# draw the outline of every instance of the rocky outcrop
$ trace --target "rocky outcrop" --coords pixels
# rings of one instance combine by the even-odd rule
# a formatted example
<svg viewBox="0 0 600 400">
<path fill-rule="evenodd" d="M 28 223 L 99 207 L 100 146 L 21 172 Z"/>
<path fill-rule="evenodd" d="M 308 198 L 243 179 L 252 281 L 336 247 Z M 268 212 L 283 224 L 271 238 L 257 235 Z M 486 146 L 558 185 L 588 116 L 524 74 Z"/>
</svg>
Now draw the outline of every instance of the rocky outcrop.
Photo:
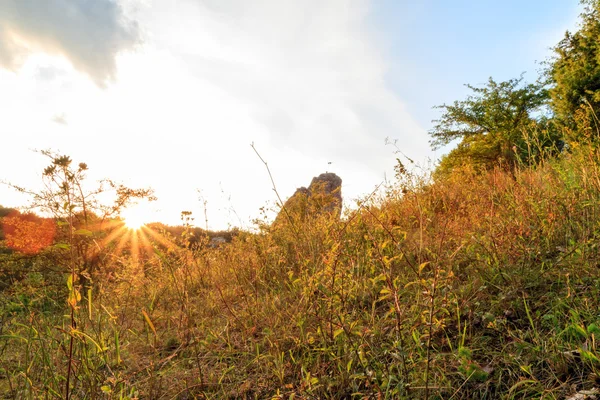
<svg viewBox="0 0 600 400">
<path fill-rule="evenodd" d="M 341 216 L 342 202 L 341 187 L 342 183 L 342 179 L 334 173 L 325 173 L 313 178 L 308 188 L 304 187 L 298 188 L 294 194 L 285 203 L 282 209 L 279 213 L 275 221 L 275 225 L 291 221 L 295 223 L 303 221 L 310 217 L 315 217 L 327 213 L 338 218 Z"/>
<path fill-rule="evenodd" d="M 342 179 L 334 173 L 325 173 L 313 178 L 308 189 L 309 195 L 309 200 L 313 201 L 318 207 L 317 212 L 323 212 L 336 213 L 339 219 L 341 214 L 342 202 L 341 189 Z"/>
</svg>

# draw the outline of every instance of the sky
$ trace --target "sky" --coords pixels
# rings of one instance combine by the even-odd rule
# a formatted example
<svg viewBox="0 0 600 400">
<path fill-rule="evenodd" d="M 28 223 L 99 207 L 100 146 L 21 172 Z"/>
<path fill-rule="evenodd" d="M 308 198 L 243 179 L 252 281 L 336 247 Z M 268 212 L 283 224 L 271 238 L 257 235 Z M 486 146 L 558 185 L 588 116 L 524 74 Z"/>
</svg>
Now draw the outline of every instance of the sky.
<svg viewBox="0 0 600 400">
<path fill-rule="evenodd" d="M 469 93 L 464 84 L 484 84 L 490 76 L 503 81 L 523 74 L 531 81 L 567 29 L 575 30 L 579 11 L 577 0 L 480 1 L 450 0 L 113 0 L 0 0 L 0 180 L 37 190 L 48 160 L 33 150 L 49 149 L 89 165 L 88 181 L 109 177 L 132 187 L 153 187 L 158 200 L 144 208 L 149 220 L 178 224 L 181 210 L 192 211 L 198 225 L 204 227 L 205 210 L 209 229 L 250 228 L 263 207 L 272 208 L 277 200 L 267 170 L 251 146 L 266 160 L 280 196 L 285 199 L 322 172 L 336 172 L 343 180 L 342 192 L 347 208 L 393 174 L 396 154 L 385 138 L 395 139 L 402 152 L 422 166 L 430 166 L 447 150 L 431 151 L 427 132 L 440 112 L 431 107 L 463 98 Z M 28 199 L 0 183 L 0 204 L 7 207 L 25 205 Z"/>
</svg>

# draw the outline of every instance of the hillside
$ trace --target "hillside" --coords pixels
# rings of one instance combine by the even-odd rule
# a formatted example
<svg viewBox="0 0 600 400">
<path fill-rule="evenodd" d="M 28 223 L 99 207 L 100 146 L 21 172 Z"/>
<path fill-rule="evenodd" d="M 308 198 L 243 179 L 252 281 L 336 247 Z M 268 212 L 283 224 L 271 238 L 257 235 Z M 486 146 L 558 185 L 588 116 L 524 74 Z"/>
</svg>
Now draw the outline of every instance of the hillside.
<svg viewBox="0 0 600 400">
<path fill-rule="evenodd" d="M 419 168 L 392 139 L 398 155 L 394 179 L 360 199 L 345 199 L 350 206 L 342 214 L 341 179 L 335 173 L 322 174 L 286 201 L 277 195 L 280 215 L 272 222 L 265 207 L 251 230 L 212 232 L 194 226 L 191 211 L 182 212 L 181 226 L 130 223 L 123 213 L 134 202 L 154 199 L 154 190 L 129 188 L 106 178 L 90 184 L 87 165 L 47 149 L 39 152 L 49 160 L 38 192 L 7 183 L 32 201 L 19 210 L 0 207 L 0 399 L 516 399 L 595 399 L 600 397 L 600 246 L 600 0 L 583 0 L 578 31 L 566 33 L 534 83 L 527 83 L 522 76 L 504 81 L 490 79 L 483 85 L 467 85 L 469 96 L 438 107 L 441 114 L 429 131 L 432 147 L 454 146 L 431 171 Z M 253 146 L 272 181 L 270 168 Z M 187 183 L 185 175 L 170 178 Z"/>
<path fill-rule="evenodd" d="M 37 255 L 21 255 L 4 248 L 0 271 L 11 284 L 0 293 L 0 387 L 6 398 L 63 396 L 66 379 L 70 341 L 73 337 L 71 390 L 73 398 L 457 398 L 560 398 L 598 386 L 599 357 L 595 338 L 599 331 L 600 284 L 599 255 L 600 170 L 597 149 L 583 146 L 534 167 L 508 171 L 497 169 L 482 174 L 464 171 L 435 182 L 404 172 L 384 196 L 364 200 L 359 208 L 339 220 L 326 215 L 272 231 L 266 225 L 261 233 L 239 233 L 231 243 L 216 249 L 180 247 L 167 232 L 163 244 L 150 240 L 148 256 L 135 258 L 128 252 L 113 254 L 95 273 L 91 287 L 75 289 L 59 262 L 62 249 L 51 247 Z M 74 328 L 70 328 L 69 304 L 73 305 Z"/>
</svg>

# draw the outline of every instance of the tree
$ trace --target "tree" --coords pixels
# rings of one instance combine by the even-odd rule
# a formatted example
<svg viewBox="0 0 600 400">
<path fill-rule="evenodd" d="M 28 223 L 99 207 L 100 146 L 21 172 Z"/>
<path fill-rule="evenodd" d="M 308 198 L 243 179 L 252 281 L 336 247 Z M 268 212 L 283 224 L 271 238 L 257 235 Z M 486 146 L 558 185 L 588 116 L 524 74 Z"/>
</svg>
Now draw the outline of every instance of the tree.
<svg viewBox="0 0 600 400">
<path fill-rule="evenodd" d="M 4 206 L 0 205 L 0 241 L 4 240 L 5 239 L 3 227 L 1 221 L 2 223 L 3 218 L 15 212 L 16 210 L 12 208 L 2 207 Z"/>
<path fill-rule="evenodd" d="M 549 65 L 547 73 L 554 84 L 550 91 L 552 109 L 558 121 L 564 126 L 572 129 L 568 130 L 576 135 L 570 139 L 578 140 L 582 130 L 577 129 L 579 120 L 595 120 L 600 109 L 600 0 L 582 0 L 585 9 L 581 15 L 580 29 L 574 33 L 566 32 L 565 36 L 554 49 L 556 57 Z"/>
<path fill-rule="evenodd" d="M 529 148 L 526 133 L 539 126 L 544 119 L 541 115 L 548 99 L 548 93 L 544 84 L 540 82 L 525 84 L 522 77 L 502 82 L 497 82 L 491 78 L 484 87 L 466 86 L 474 92 L 464 100 L 455 102 L 451 105 L 446 104 L 436 107 L 444 110 L 440 119 L 432 121 L 436 124 L 430 131 L 432 148 L 437 149 L 458 139 L 461 140 L 457 148 L 444 157 L 440 166 L 444 171 L 466 163 L 476 167 L 488 168 L 501 163 L 513 167 L 518 160 L 529 157 Z"/>
<path fill-rule="evenodd" d="M 31 198 L 31 203 L 28 208 L 40 212 L 44 215 L 52 215 L 62 229 L 57 230 L 57 235 L 63 233 L 61 247 L 69 251 L 70 268 L 82 283 L 89 282 L 92 278 L 98 263 L 98 254 L 101 250 L 96 240 L 103 234 L 102 224 L 109 219 L 118 216 L 122 209 L 138 199 L 154 200 L 153 191 L 149 189 L 132 189 L 108 179 L 101 180 L 91 189 L 86 181 L 86 175 L 88 168 L 85 163 L 80 163 L 75 166 L 70 157 L 57 154 L 51 151 L 41 151 L 42 154 L 50 159 L 50 165 L 44 169 L 42 176 L 43 184 L 43 189 L 38 191 L 31 190 L 9 183 L 17 191 L 28 194 Z M 100 201 L 101 197 L 105 198 L 112 192 L 112 201 L 108 202 Z"/>
<path fill-rule="evenodd" d="M 10 248 L 25 254 L 37 254 L 42 250 L 52 245 L 55 237 L 56 225 L 52 219 L 46 218 L 41 218 L 32 213 L 22 214 L 16 211 L 4 217 L 2 221 L 6 244 Z"/>
<path fill-rule="evenodd" d="M 1 205 L 0 206 L 0 218 L 2 218 L 16 211 L 14 208 L 10 208 L 4 207 Z"/>
</svg>

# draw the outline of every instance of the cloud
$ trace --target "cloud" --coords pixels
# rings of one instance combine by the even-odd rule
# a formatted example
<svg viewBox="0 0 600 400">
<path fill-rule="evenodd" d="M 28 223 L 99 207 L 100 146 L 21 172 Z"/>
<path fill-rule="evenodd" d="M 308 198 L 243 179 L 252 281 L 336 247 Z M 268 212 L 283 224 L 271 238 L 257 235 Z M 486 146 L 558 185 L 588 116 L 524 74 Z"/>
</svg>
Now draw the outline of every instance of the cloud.
<svg viewBox="0 0 600 400">
<path fill-rule="evenodd" d="M 3 0 L 0 3 L 0 65 L 11 70 L 19 69 L 28 55 L 38 52 L 65 56 L 76 69 L 88 75 L 97 85 L 102 86 L 115 78 L 116 70 L 115 55 L 121 51 L 133 48 L 141 40 L 137 23 L 127 18 L 121 6 L 112 0 Z"/>
<path fill-rule="evenodd" d="M 338 157 L 369 164 L 372 168 L 382 170 L 384 166 L 378 161 L 385 137 L 389 136 L 402 138 L 408 152 L 422 157 L 429 151 L 424 131 L 407 112 L 404 105 L 385 83 L 387 68 L 384 51 L 377 46 L 374 30 L 368 24 L 370 0 L 298 0 L 294 1 L 264 0 L 250 2 L 238 0 L 186 0 L 178 2 L 178 9 L 156 8 L 151 12 L 161 18 L 148 24 L 158 29 L 153 37 L 186 65 L 190 74 L 217 87 L 242 103 L 255 120 L 270 137 L 273 145 L 279 149 L 293 149 L 315 157 Z"/>
<path fill-rule="evenodd" d="M 63 69 L 50 65 L 46 65 L 44 66 L 38 66 L 35 73 L 35 78 L 43 82 L 48 82 L 53 81 L 58 78 L 63 77 L 67 74 Z"/>
<path fill-rule="evenodd" d="M 264 167 L 248 145 L 253 141 L 270 166 L 282 198 L 291 195 L 298 186 L 307 185 L 312 177 L 328 170 L 339 174 L 344 181 L 344 198 L 348 201 L 371 191 L 393 167 L 395 160 L 392 147 L 385 146 L 385 137 L 396 139 L 403 152 L 420 162 L 430 155 L 426 132 L 409 114 L 403 102 L 386 83 L 388 56 L 379 45 L 377 28 L 369 24 L 369 0 L 258 0 L 250 2 L 241 0 L 179 0 L 175 2 L 152 2 L 137 15 L 148 35 L 143 54 L 128 55 L 119 59 L 119 83 L 106 92 L 116 98 L 103 108 L 105 121 L 119 121 L 118 126 L 104 126 L 91 115 L 83 119 L 105 135 L 112 135 L 121 143 L 126 139 L 135 143 L 136 153 L 125 152 L 125 159 L 144 166 L 145 175 L 153 177 L 160 200 L 192 210 L 194 205 L 181 204 L 184 199 L 196 199 L 195 193 L 183 193 L 181 181 L 171 178 L 186 170 L 186 186 L 202 188 L 211 205 L 211 214 L 216 211 L 215 204 L 226 204 L 219 196 L 218 181 L 231 190 L 233 206 L 242 217 L 255 217 L 260 206 L 274 197 Z M 106 117 L 109 107 L 124 110 L 124 118 Z M 157 158 L 178 160 L 144 165 L 144 160 Z M 209 218 L 222 227 L 227 216 Z M 75 127 L 74 113 L 68 109 L 70 126 Z M 143 132 L 139 139 L 134 132 Z"/>
<path fill-rule="evenodd" d="M 118 82 L 105 90 L 98 90 L 82 74 L 74 74 L 65 60 L 49 56 L 33 55 L 18 75 L 0 70 L 0 78 L 13 83 L 13 91 L 0 91 L 0 100 L 12 111 L 8 125 L 14 128 L 21 148 L 54 148 L 88 162 L 94 171 L 137 187 L 149 185 L 155 188 L 166 220 L 177 224 L 180 209 L 193 210 L 197 217 L 204 214 L 195 189 L 200 187 L 209 203 L 209 222 L 213 228 L 225 228 L 228 222 L 239 224 L 229 211 L 232 206 L 245 222 L 258 216 L 260 207 L 276 200 L 265 168 L 249 145 L 253 142 L 271 170 L 282 198 L 292 195 L 297 187 L 308 185 L 312 177 L 331 170 L 343 178 L 343 195 L 349 205 L 358 196 L 371 192 L 395 163 L 393 149 L 383 144 L 386 137 L 397 138 L 404 153 L 418 160 L 428 155 L 427 135 L 408 113 L 404 104 L 386 82 L 389 58 L 379 44 L 377 28 L 369 25 L 370 0 L 190 0 L 162 1 L 122 0 L 122 8 L 134 1 L 142 6 L 134 15 L 144 29 L 144 45 L 139 51 L 126 52 L 118 57 Z M 13 41 L 28 55 L 30 41 Z M 64 112 L 68 125 L 50 121 Z M 16 36 L 13 22 L 8 33 L 16 38 L 25 37 L 24 29 Z M 110 67 L 102 71 L 114 71 L 114 53 L 111 49 Z M 0 158 L 0 170 L 11 161 Z M 95 76 L 105 77 L 111 74 L 94 72 Z M 132 15 L 119 10 L 122 27 L 123 15 Z M 0 17 L 6 28 L 9 18 Z M 45 0 L 56 5 L 60 0 Z"/>
</svg>

